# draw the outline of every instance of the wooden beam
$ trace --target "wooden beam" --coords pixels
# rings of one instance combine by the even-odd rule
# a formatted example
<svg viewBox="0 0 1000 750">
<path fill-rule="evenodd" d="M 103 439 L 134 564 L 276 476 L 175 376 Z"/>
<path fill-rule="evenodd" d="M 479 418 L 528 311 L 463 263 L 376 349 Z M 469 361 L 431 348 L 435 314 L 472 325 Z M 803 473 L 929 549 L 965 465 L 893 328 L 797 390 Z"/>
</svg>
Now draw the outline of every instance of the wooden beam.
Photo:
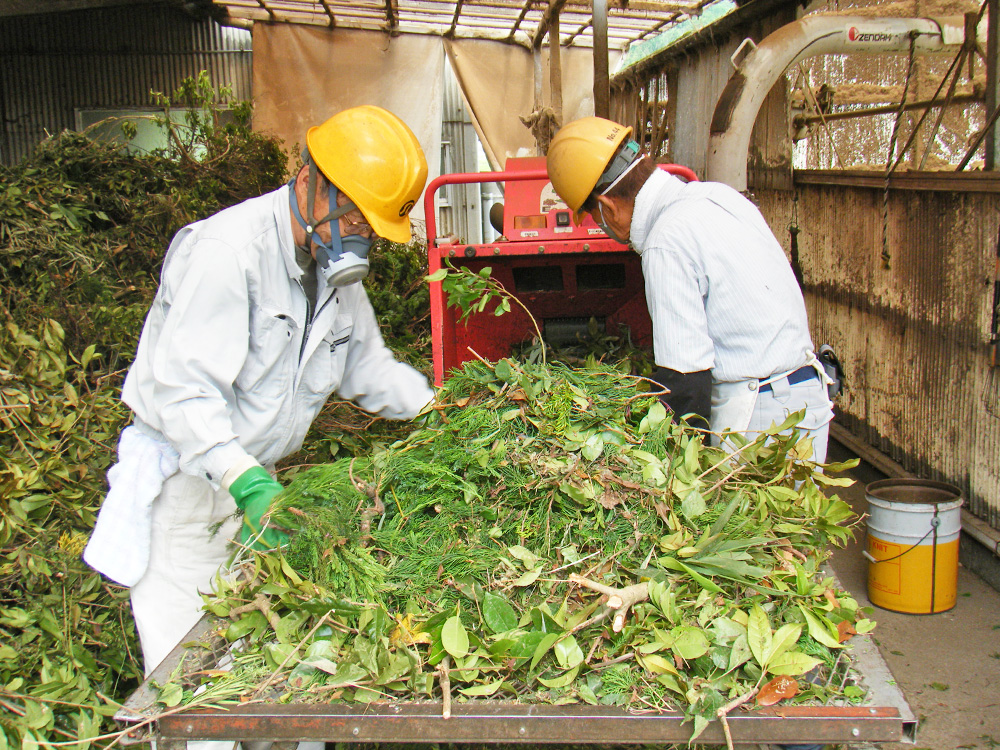
<svg viewBox="0 0 1000 750">
<path fill-rule="evenodd" d="M 809 124 L 824 122 L 830 122 L 861 117 L 897 113 L 901 107 L 897 104 L 881 105 L 854 110 L 826 113 L 819 115 L 799 115 L 794 118 L 794 123 Z M 945 100 L 923 100 L 912 102 L 906 102 L 902 108 L 906 111 L 940 107 L 945 104 Z M 961 105 L 983 101 L 983 96 L 976 94 L 969 94 L 951 97 L 950 106 Z"/>
<path fill-rule="evenodd" d="M 257 0 L 258 4 L 268 15 L 270 21 L 275 23 L 276 19 L 274 11 L 270 8 L 266 4 L 265 0 Z"/>
<path fill-rule="evenodd" d="M 398 19 L 393 4 L 394 0 L 385 0 L 386 16 L 387 23 L 389 31 L 395 30 L 398 25 Z"/>
<path fill-rule="evenodd" d="M 608 55 L 608 7 L 607 0 L 593 0 L 593 63 L 594 67 L 593 80 L 593 87 L 595 115 L 606 119 L 610 117 L 610 89 Z"/>
<path fill-rule="evenodd" d="M 329 18 L 329 26 L 331 29 L 336 27 L 336 19 L 334 14 L 332 10 L 329 5 L 328 0 L 321 0 L 321 3 L 324 10 Z"/>
<path fill-rule="evenodd" d="M 1000 32 L 1000 0 L 986 0 L 988 18 L 987 29 L 986 70 L 987 74 L 986 89 L 986 111 L 988 115 L 995 111 L 1000 104 L 1000 75 L 998 75 L 998 64 L 1000 64 L 1000 40 L 998 36 Z M 1000 148 L 1000 125 L 995 120 L 987 131 L 985 140 L 984 169 L 988 171 L 995 170 L 1000 159 L 998 152 Z"/>
<path fill-rule="evenodd" d="M 693 5 L 689 3 L 677 2 L 658 2 L 651 0 L 612 0 L 611 8 L 625 12 L 641 12 L 664 13 L 678 12 L 692 16 L 700 16 L 704 10 L 702 4 Z M 591 0 L 567 0 L 566 9 L 577 11 L 584 9 L 590 10 Z"/>
<path fill-rule="evenodd" d="M 455 35 L 464 0 L 457 0 L 450 27 L 444 36 L 451 37 Z"/>
<path fill-rule="evenodd" d="M 547 8 L 540 22 L 532 41 L 532 47 L 540 47 L 548 30 L 549 25 L 553 16 L 558 16 L 564 5 L 566 4 L 567 0 L 555 0 Z"/>
<path fill-rule="evenodd" d="M 557 122 L 562 123 L 563 96 L 562 91 L 561 48 L 559 30 L 559 16 L 556 12 L 549 21 L 549 62 L 550 98 L 553 112 Z"/>
<path fill-rule="evenodd" d="M 507 38 L 512 39 L 518 30 L 526 15 L 536 0 L 525 0 L 525 1 L 518 16 L 510 30 Z"/>
<path fill-rule="evenodd" d="M 889 179 L 889 188 L 897 190 L 932 191 L 959 193 L 1000 193 L 1000 173 L 979 171 L 967 172 L 944 171 L 938 172 L 897 172 L 893 173 Z M 793 170 L 793 185 L 804 185 L 844 186 L 866 188 L 883 191 L 885 187 L 884 171 L 860 170 Z"/>
</svg>

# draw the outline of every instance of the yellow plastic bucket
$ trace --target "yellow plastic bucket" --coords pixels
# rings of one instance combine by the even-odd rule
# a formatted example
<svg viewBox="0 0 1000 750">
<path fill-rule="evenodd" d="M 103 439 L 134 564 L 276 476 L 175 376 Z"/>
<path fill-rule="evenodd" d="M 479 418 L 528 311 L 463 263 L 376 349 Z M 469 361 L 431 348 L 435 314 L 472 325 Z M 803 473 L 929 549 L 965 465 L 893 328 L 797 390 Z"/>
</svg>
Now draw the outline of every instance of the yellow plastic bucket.
<svg viewBox="0 0 1000 750">
<path fill-rule="evenodd" d="M 869 560 L 868 577 L 868 597 L 872 604 L 893 611 L 916 614 L 931 614 L 946 611 L 954 607 L 956 598 L 962 499 L 959 488 L 943 482 L 915 479 L 884 479 L 867 484 L 866 491 L 869 509 L 867 524 L 867 549 L 863 554 Z"/>
</svg>

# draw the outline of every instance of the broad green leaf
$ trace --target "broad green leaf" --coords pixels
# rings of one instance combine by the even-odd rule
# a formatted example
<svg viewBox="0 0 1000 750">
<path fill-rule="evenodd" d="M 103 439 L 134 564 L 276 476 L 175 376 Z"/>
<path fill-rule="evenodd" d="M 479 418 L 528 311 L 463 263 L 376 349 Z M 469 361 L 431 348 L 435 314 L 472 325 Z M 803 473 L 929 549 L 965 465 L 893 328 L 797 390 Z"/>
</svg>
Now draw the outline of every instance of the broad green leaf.
<svg viewBox="0 0 1000 750">
<path fill-rule="evenodd" d="M 507 552 L 513 557 L 523 563 L 526 570 L 534 569 L 538 564 L 538 557 L 525 547 L 518 545 L 512 545 L 507 548 Z"/>
<path fill-rule="evenodd" d="M 812 479 L 819 484 L 830 486 L 848 487 L 855 484 L 855 480 L 849 477 L 838 477 L 826 474 L 816 473 L 812 475 Z"/>
<path fill-rule="evenodd" d="M 754 602 L 750 612 L 747 628 L 747 640 L 750 650 L 758 664 L 764 667 L 766 663 L 766 656 L 770 648 L 772 637 L 772 633 L 767 614 L 759 604 Z"/>
<path fill-rule="evenodd" d="M 453 658 L 461 658 L 466 656 L 469 651 L 469 638 L 468 633 L 459 616 L 455 615 L 448 619 L 443 626 L 441 634 L 441 641 L 444 648 Z"/>
<path fill-rule="evenodd" d="M 787 651 L 792 649 L 800 636 L 802 629 L 802 625 L 797 623 L 793 624 L 787 623 L 780 627 L 774 634 L 770 646 L 764 654 L 764 668 L 770 670 L 770 665 L 779 657 Z"/>
<path fill-rule="evenodd" d="M 685 687 L 681 684 L 676 676 L 671 674 L 661 674 L 656 677 L 657 682 L 673 692 L 683 696 L 686 691 Z"/>
<path fill-rule="evenodd" d="M 516 628 L 518 624 L 518 618 L 516 613 L 509 603 L 503 598 L 494 594 L 486 592 L 483 599 L 483 619 L 488 628 L 496 635 Z"/>
<path fill-rule="evenodd" d="M 706 502 L 701 493 L 697 489 L 693 488 L 684 495 L 681 504 L 681 511 L 684 516 L 689 519 L 695 519 L 704 514 L 707 508 Z"/>
<path fill-rule="evenodd" d="M 344 687 L 356 684 L 363 680 L 368 679 L 368 673 L 360 664 L 343 664 L 338 666 L 334 674 L 324 683 L 326 687 L 331 688 Z"/>
<path fill-rule="evenodd" d="M 675 558 L 665 557 L 658 560 L 661 565 L 670 569 L 685 573 L 689 576 L 704 589 L 712 593 L 721 593 L 722 589 L 708 578 L 700 574 L 690 566 Z"/>
<path fill-rule="evenodd" d="M 183 690 L 179 684 L 175 683 L 168 683 L 161 688 L 158 695 L 158 701 L 168 708 L 177 706 L 180 702 L 183 696 Z M 33 703 L 25 703 L 26 708 L 33 705 Z"/>
<path fill-rule="evenodd" d="M 640 655 L 637 658 L 640 664 L 649 671 L 655 674 L 667 674 L 678 675 L 678 671 L 674 665 L 672 660 L 656 654 Z"/>
<path fill-rule="evenodd" d="M 500 679 L 495 681 L 466 688 L 461 689 L 457 692 L 469 697 L 485 697 L 490 696 L 497 692 L 504 684 L 504 680 Z"/>
<path fill-rule="evenodd" d="M 795 676 L 804 674 L 822 662 L 819 660 L 798 651 L 786 651 L 774 659 L 768 666 L 766 671 L 776 675 L 784 675 Z"/>
<path fill-rule="evenodd" d="M 556 642 L 553 649 L 557 662 L 563 669 L 571 669 L 578 666 L 583 662 L 585 655 L 574 637 L 570 635 L 563 638 Z"/>
<path fill-rule="evenodd" d="M 602 457 L 604 450 L 604 440 L 598 435 L 592 435 L 588 440 L 581 451 L 581 455 L 586 459 L 592 461 Z"/>
<path fill-rule="evenodd" d="M 639 434 L 645 434 L 653 430 L 666 419 L 667 413 L 663 404 L 657 399 L 650 407 L 640 423 L 638 430 Z"/>
<path fill-rule="evenodd" d="M 540 575 L 542 571 L 541 565 L 525 573 L 511 583 L 513 586 L 522 587 L 528 586 L 534 583 Z"/>
<path fill-rule="evenodd" d="M 701 629 L 689 626 L 683 626 L 672 629 L 671 633 L 673 640 L 672 649 L 677 655 L 686 660 L 695 659 L 707 653 L 710 643 L 709 639 Z"/>
<path fill-rule="evenodd" d="M 541 660 L 558 640 L 563 635 L 560 633 L 547 633 L 542 638 L 535 649 L 530 665 L 530 669 L 534 669 Z"/>
<path fill-rule="evenodd" d="M 753 656 L 748 643 L 747 635 L 745 633 L 737 636 L 732 645 L 730 652 L 727 668 L 730 672 L 746 662 Z"/>
<path fill-rule="evenodd" d="M 242 638 L 260 629 L 266 628 L 268 624 L 266 619 L 260 611 L 254 611 L 244 615 L 238 620 L 232 624 L 227 628 L 225 637 L 229 642 L 233 642 Z"/>
<path fill-rule="evenodd" d="M 844 646 L 839 641 L 839 635 L 836 628 L 826 622 L 824 617 L 822 618 L 800 604 L 799 608 L 806 620 L 808 627 L 808 632 L 813 639 L 830 648 L 841 648 Z"/>
<path fill-rule="evenodd" d="M 700 473 L 700 450 L 701 446 L 700 441 L 692 437 L 685 448 L 684 465 L 689 474 L 693 477 Z"/>
<path fill-rule="evenodd" d="M 359 687 L 354 692 L 353 701 L 359 703 L 372 703 L 377 701 L 384 697 L 382 693 L 373 689 L 365 687 Z"/>
<path fill-rule="evenodd" d="M 449 271 L 447 268 L 442 268 L 425 277 L 425 281 L 430 282 L 437 282 L 441 281 L 448 275 Z"/>
<path fill-rule="evenodd" d="M 575 667 L 568 672 L 558 677 L 550 679 L 539 677 L 538 680 L 541 684 L 552 689 L 556 689 L 565 687 L 571 684 L 576 678 L 579 671 L 579 667 Z"/>
</svg>

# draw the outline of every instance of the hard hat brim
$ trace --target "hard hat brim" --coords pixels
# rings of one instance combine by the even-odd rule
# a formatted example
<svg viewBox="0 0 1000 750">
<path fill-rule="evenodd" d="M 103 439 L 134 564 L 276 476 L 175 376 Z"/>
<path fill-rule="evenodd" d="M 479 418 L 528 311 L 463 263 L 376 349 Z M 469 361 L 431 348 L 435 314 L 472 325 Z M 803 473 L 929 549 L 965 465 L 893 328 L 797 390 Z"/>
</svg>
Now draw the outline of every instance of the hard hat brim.
<svg viewBox="0 0 1000 750">
<path fill-rule="evenodd" d="M 412 233 L 408 214 L 398 221 L 392 222 L 387 222 L 380 220 L 375 217 L 365 217 L 375 234 L 380 237 L 395 243 L 406 244 L 412 239 Z"/>
</svg>

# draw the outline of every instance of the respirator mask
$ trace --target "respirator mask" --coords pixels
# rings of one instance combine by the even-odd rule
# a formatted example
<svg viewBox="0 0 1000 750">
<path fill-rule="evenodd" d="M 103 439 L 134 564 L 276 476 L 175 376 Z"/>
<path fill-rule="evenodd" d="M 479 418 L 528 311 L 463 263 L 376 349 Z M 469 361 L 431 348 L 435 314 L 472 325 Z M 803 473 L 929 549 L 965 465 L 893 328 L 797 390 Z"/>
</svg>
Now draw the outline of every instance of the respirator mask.
<svg viewBox="0 0 1000 750">
<path fill-rule="evenodd" d="M 306 233 L 306 250 L 314 254 L 320 271 L 329 286 L 338 287 L 357 282 L 365 277 L 369 271 L 368 254 L 372 240 L 357 234 L 340 235 L 339 218 L 357 207 L 351 200 L 342 206 L 338 206 L 324 217 L 313 224 L 306 222 L 299 209 L 295 192 L 293 179 L 289 184 L 290 205 L 294 216 Z M 315 194 L 315 167 L 310 163 L 310 170 L 307 199 L 307 211 L 310 216 L 314 216 Z M 326 244 L 316 232 L 317 227 L 327 222 L 331 222 L 331 240 Z M 329 204 L 335 206 L 339 191 L 331 182 L 329 189 Z"/>
</svg>

